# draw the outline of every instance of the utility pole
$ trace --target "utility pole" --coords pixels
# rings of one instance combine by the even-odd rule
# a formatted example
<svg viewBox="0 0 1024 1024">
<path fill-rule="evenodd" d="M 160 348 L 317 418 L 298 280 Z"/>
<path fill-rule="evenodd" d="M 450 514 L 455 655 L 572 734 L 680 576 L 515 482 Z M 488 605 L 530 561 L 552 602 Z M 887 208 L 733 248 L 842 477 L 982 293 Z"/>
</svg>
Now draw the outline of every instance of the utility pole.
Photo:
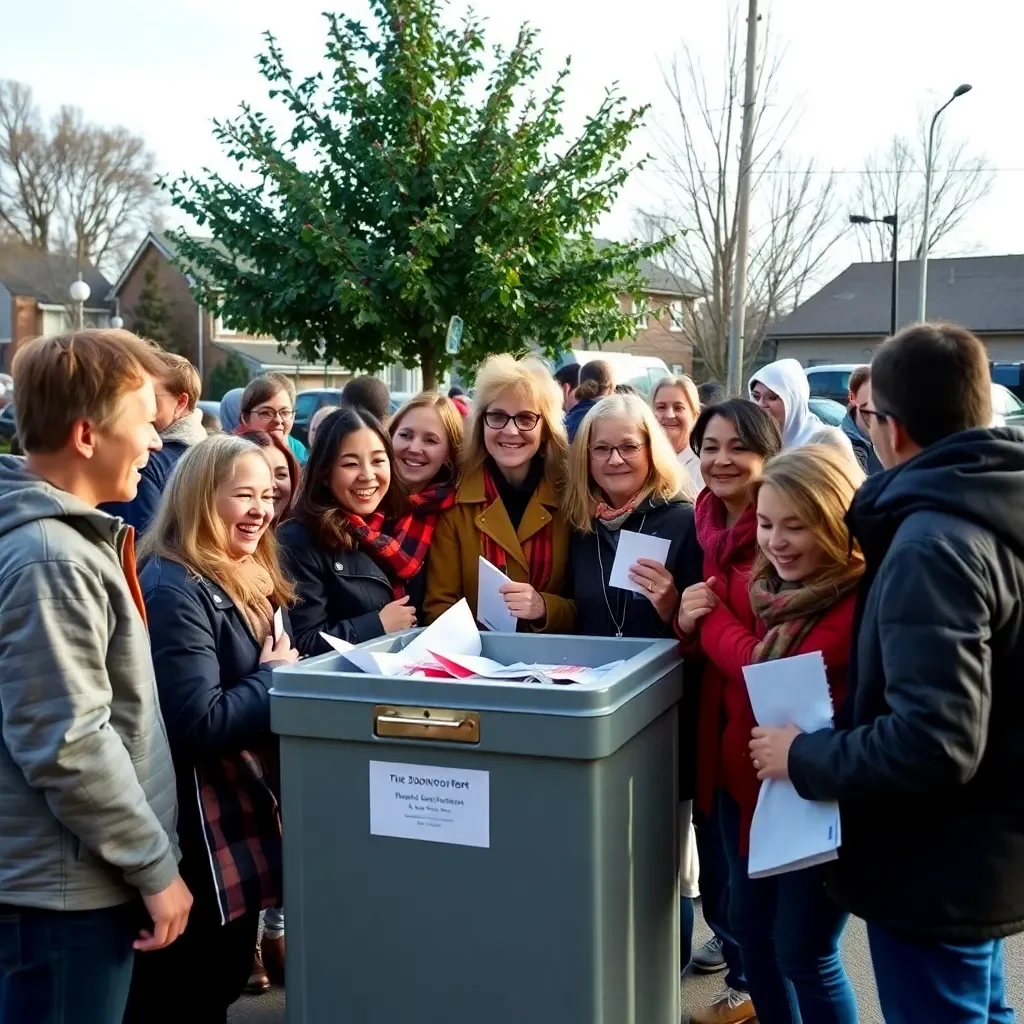
<svg viewBox="0 0 1024 1024">
<path fill-rule="evenodd" d="M 750 201 L 757 48 L 758 0 L 748 0 L 747 36 L 744 99 L 738 191 L 737 238 L 728 359 L 728 392 L 733 396 L 741 394 L 742 384 L 745 308 L 746 304 Z"/>
</svg>

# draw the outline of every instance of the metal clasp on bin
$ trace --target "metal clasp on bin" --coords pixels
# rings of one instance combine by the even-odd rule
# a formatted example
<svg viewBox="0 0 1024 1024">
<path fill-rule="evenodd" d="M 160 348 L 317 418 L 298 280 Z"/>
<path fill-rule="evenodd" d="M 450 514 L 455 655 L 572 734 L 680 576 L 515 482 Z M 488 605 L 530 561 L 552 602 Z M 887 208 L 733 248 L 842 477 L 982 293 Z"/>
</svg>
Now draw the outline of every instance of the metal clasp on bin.
<svg viewBox="0 0 1024 1024">
<path fill-rule="evenodd" d="M 404 738 L 468 744 L 480 743 L 480 717 L 478 712 L 433 708 L 376 705 L 373 712 L 374 734 L 382 738 Z"/>
</svg>

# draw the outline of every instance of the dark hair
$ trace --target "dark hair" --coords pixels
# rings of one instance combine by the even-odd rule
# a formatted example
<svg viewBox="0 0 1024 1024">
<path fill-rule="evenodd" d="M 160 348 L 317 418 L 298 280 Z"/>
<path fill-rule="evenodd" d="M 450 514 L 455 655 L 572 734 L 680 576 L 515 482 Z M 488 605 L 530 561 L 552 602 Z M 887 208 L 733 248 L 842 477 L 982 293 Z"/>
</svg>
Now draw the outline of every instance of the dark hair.
<svg viewBox="0 0 1024 1024">
<path fill-rule="evenodd" d="M 448 391 L 448 397 L 453 398 L 466 395 L 464 389 L 457 385 L 452 385 Z"/>
<path fill-rule="evenodd" d="M 726 388 L 720 383 L 716 381 L 710 381 L 699 385 L 697 389 L 700 402 L 702 409 L 710 405 L 722 403 L 728 399 L 728 393 Z"/>
<path fill-rule="evenodd" d="M 580 380 L 580 372 L 581 368 L 579 363 L 573 362 L 565 365 L 555 372 L 553 376 L 561 387 L 569 386 L 574 391 L 578 387 Z"/>
<path fill-rule="evenodd" d="M 358 544 L 348 525 L 346 511 L 341 508 L 331 489 L 330 481 L 341 445 L 348 436 L 365 428 L 372 430 L 380 439 L 393 469 L 394 459 L 390 435 L 366 409 L 353 406 L 343 406 L 329 415 L 318 430 L 304 470 L 292 517 L 302 522 L 314 537 L 331 550 L 352 551 Z M 393 472 L 390 487 L 379 507 L 387 519 L 394 518 L 404 505 L 404 493 L 397 477 Z"/>
<path fill-rule="evenodd" d="M 625 394 L 641 397 L 639 391 L 633 386 L 629 384 L 617 384 L 614 389 L 614 394 L 627 395 Z"/>
<path fill-rule="evenodd" d="M 592 360 L 581 367 L 579 377 L 579 384 L 576 389 L 575 396 L 578 401 L 587 401 L 612 394 L 614 390 L 614 377 L 611 365 L 605 360 Z"/>
<path fill-rule="evenodd" d="M 366 375 L 353 378 L 344 385 L 341 397 L 341 404 L 366 410 L 380 424 L 385 423 L 390 414 L 390 393 L 387 385 L 383 381 L 371 376 Z"/>
<path fill-rule="evenodd" d="M 708 406 L 702 410 L 691 432 L 690 443 L 694 452 L 699 455 L 705 432 L 710 421 L 717 416 L 727 419 L 733 424 L 743 445 L 766 461 L 778 454 L 782 448 L 782 438 L 780 429 L 774 418 L 753 401 L 738 398 Z"/>
<path fill-rule="evenodd" d="M 275 526 L 289 518 L 296 499 L 301 477 L 301 469 L 297 458 L 287 443 L 279 435 L 253 428 L 244 428 L 237 432 L 239 436 L 251 441 L 263 449 L 274 447 L 284 455 L 288 467 L 292 490 L 288 505 L 275 522 Z"/>
<path fill-rule="evenodd" d="M 295 397 L 295 391 L 288 379 L 279 374 L 267 374 L 252 379 L 246 387 L 240 400 L 239 413 L 240 422 L 248 420 L 257 406 L 269 401 L 282 392 L 288 394 L 289 400 L 294 403 Z"/>
<path fill-rule="evenodd" d="M 952 323 L 936 322 L 909 326 L 883 342 L 876 352 L 871 365 L 872 403 L 879 414 L 890 416 L 899 422 L 915 445 L 925 448 L 955 433 L 972 428 L 989 426 L 992 418 L 990 371 L 987 352 L 982 342 L 967 328 Z"/>
</svg>

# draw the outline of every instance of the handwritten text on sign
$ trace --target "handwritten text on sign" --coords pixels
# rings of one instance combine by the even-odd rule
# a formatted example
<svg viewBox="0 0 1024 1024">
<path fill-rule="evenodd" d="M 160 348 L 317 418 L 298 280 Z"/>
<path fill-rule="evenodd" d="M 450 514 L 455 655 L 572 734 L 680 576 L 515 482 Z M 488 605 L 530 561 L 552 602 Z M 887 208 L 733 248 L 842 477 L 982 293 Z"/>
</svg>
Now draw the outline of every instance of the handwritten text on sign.
<svg viewBox="0 0 1024 1024">
<path fill-rule="evenodd" d="M 374 835 L 478 847 L 489 848 L 489 772 L 483 771 L 376 761 L 369 761 L 370 832 Z"/>
</svg>

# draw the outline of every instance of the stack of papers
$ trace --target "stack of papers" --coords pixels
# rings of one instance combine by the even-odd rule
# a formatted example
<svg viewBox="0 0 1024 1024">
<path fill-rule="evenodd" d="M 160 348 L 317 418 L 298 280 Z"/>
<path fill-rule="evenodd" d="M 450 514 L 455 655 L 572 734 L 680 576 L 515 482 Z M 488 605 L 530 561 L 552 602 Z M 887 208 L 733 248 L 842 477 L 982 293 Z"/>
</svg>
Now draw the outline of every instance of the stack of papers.
<svg viewBox="0 0 1024 1024">
<path fill-rule="evenodd" d="M 750 832 L 748 877 L 757 878 L 799 870 L 836 859 L 841 842 L 841 829 L 838 803 L 809 801 L 800 797 L 789 780 L 770 779 L 762 782 Z M 743 671 L 753 711 L 759 725 L 766 727 L 781 727 L 792 723 L 807 733 L 831 727 L 833 711 L 824 662 L 820 651 L 747 666 Z"/>
<path fill-rule="evenodd" d="M 598 667 L 520 663 L 508 666 L 481 656 L 481 639 L 467 602 L 464 598 L 417 635 L 405 649 L 393 653 L 364 651 L 327 633 L 321 633 L 322 638 L 356 668 L 368 674 L 388 676 L 455 680 L 482 679 L 510 682 L 526 682 L 551 684 L 594 683 L 620 666 L 621 661 Z"/>
</svg>

